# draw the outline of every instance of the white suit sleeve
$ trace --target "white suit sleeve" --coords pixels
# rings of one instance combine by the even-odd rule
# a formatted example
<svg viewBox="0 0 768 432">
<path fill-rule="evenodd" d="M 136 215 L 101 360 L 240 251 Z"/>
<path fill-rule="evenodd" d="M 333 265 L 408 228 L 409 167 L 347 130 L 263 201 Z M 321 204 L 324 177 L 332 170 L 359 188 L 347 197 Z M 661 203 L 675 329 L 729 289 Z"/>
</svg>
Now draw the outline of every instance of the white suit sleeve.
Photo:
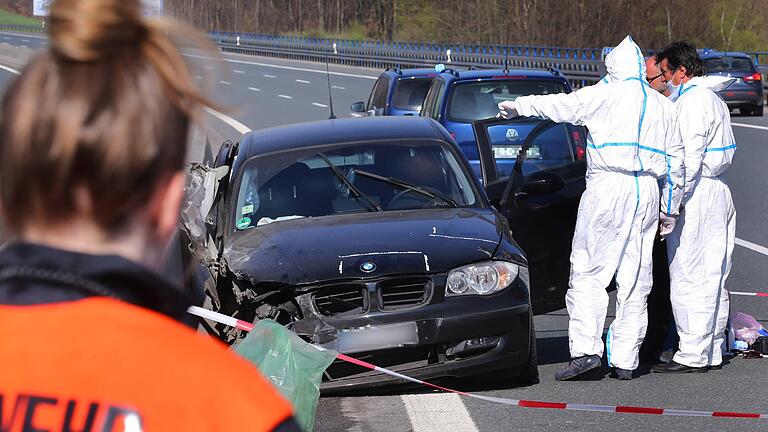
<svg viewBox="0 0 768 432">
<path fill-rule="evenodd" d="M 672 215 L 678 215 L 680 206 L 684 195 L 685 175 L 685 149 L 681 137 L 677 115 L 672 115 L 670 121 L 670 129 L 667 134 L 667 145 L 665 150 L 666 156 L 667 173 L 662 190 L 660 210 L 664 213 Z"/>
<path fill-rule="evenodd" d="M 694 97 L 687 97 L 685 100 L 678 102 L 677 107 L 679 128 L 684 151 L 685 181 L 685 188 L 684 192 L 687 196 L 691 192 L 695 182 L 701 173 L 702 163 L 704 158 L 707 145 L 707 136 L 710 129 L 711 116 L 706 111 L 703 103 L 701 103 Z"/>
<path fill-rule="evenodd" d="M 590 120 L 596 108 L 607 95 L 606 84 L 596 86 L 590 86 L 568 94 L 562 93 L 550 95 L 535 95 L 518 97 L 514 102 L 515 108 L 519 115 L 546 118 L 558 123 L 569 123 L 577 125 L 583 125 Z"/>
</svg>

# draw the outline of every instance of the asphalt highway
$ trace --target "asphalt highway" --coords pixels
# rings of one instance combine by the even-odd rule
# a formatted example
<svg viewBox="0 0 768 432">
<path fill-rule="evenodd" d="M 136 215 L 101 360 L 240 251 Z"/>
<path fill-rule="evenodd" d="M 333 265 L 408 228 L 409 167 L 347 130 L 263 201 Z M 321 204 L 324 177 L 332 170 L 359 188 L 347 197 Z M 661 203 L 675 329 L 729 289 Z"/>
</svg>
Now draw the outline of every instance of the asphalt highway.
<svg viewBox="0 0 768 432">
<path fill-rule="evenodd" d="M 755 431 L 768 429 L 768 420 L 668 417 L 647 415 L 577 412 L 513 407 L 420 389 L 412 389 L 400 394 L 321 398 L 318 410 L 316 431 L 428 431 L 567 430 L 571 431 L 660 430 L 691 431 L 726 430 Z M 644 374 L 632 381 L 620 381 L 606 377 L 589 381 L 563 383 L 554 381 L 553 374 L 567 362 L 567 311 L 562 310 L 536 317 L 541 383 L 531 387 L 514 387 L 511 383 L 469 379 L 445 383 L 450 386 L 491 396 L 557 402 L 611 405 L 632 405 L 687 410 L 756 412 L 768 414 L 768 359 L 733 359 L 720 371 L 698 374 L 668 376 L 648 373 L 648 365 L 640 366 Z M 223 108 L 226 115 L 211 116 L 206 121 L 215 148 L 222 139 L 237 140 L 246 130 L 329 118 L 328 84 L 324 64 L 229 54 L 215 62 L 201 58 L 207 55 L 189 56 L 201 83 Z M 738 149 L 734 164 L 727 176 L 737 210 L 737 244 L 727 288 L 733 291 L 768 292 L 768 201 L 765 196 L 768 183 L 768 117 L 742 117 L 734 114 L 733 121 Z M 333 100 L 336 116 L 348 116 L 350 103 L 367 99 L 374 80 L 380 72 L 376 70 L 330 65 Z M 768 326 L 768 297 L 732 297 L 730 310 L 748 313 Z M 45 39 L 0 32 L 0 43 L 37 48 L 45 47 Z M 0 69 L 0 87 L 4 88 L 13 73 Z M 198 144 L 191 148 L 191 159 L 201 159 L 203 148 Z M 614 316 L 611 308 L 607 325 Z"/>
</svg>

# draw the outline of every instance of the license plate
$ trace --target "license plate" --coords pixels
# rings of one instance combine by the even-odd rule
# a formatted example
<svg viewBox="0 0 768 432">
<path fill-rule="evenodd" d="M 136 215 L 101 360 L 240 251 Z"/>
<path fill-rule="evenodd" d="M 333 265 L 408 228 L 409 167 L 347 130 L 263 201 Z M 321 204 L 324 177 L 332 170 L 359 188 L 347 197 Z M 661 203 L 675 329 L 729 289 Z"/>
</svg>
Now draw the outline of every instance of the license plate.
<svg viewBox="0 0 768 432">
<path fill-rule="evenodd" d="M 418 330 L 416 322 L 408 322 L 388 325 L 370 326 L 352 329 L 342 329 L 337 332 L 338 351 L 342 353 L 351 353 L 391 348 L 400 347 L 408 345 L 414 345 L 418 343 Z"/>
<path fill-rule="evenodd" d="M 492 148 L 495 159 L 516 159 L 519 153 L 522 148 L 522 145 L 511 145 L 507 146 L 499 145 L 494 145 Z M 530 146 L 527 152 L 527 158 L 540 159 L 541 157 L 540 150 L 538 146 Z"/>
</svg>

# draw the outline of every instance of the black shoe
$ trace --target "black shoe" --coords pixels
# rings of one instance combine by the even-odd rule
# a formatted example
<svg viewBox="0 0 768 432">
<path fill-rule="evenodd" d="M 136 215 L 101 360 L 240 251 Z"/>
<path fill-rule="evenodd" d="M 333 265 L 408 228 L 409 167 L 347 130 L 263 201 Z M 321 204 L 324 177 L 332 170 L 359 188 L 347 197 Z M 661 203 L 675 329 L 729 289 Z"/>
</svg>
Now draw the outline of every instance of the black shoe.
<svg viewBox="0 0 768 432">
<path fill-rule="evenodd" d="M 601 367 L 601 360 L 599 356 L 595 355 L 585 356 L 573 358 L 565 368 L 556 372 L 555 377 L 556 381 L 564 381 L 573 379 L 589 371 Z"/>
<path fill-rule="evenodd" d="M 706 373 L 709 369 L 706 367 L 691 367 L 684 365 L 678 363 L 674 361 L 670 361 L 670 362 L 658 365 L 652 366 L 652 371 L 655 373 Z"/>
<path fill-rule="evenodd" d="M 721 370 L 722 368 L 722 364 L 718 365 L 714 365 L 708 366 L 708 370 Z"/>
<path fill-rule="evenodd" d="M 632 380 L 634 371 L 632 370 L 628 370 L 619 368 L 615 368 L 614 370 L 614 374 L 617 379 L 622 380 Z"/>
</svg>

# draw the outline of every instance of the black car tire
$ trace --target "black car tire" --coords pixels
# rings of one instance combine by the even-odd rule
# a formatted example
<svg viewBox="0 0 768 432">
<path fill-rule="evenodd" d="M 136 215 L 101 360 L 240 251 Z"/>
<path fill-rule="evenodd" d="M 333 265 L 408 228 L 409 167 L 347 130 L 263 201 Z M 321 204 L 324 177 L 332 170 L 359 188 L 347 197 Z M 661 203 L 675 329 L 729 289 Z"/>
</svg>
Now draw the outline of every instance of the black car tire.
<svg viewBox="0 0 768 432">
<path fill-rule="evenodd" d="M 762 106 L 760 106 L 751 111 L 752 116 L 756 116 L 761 117 L 764 115 L 764 107 Z"/>
<path fill-rule="evenodd" d="M 536 345 L 536 334 L 533 320 L 533 316 L 532 314 L 530 319 L 529 352 L 528 363 L 520 367 L 517 380 L 520 384 L 527 385 L 539 384 L 538 362 Z"/>
</svg>

